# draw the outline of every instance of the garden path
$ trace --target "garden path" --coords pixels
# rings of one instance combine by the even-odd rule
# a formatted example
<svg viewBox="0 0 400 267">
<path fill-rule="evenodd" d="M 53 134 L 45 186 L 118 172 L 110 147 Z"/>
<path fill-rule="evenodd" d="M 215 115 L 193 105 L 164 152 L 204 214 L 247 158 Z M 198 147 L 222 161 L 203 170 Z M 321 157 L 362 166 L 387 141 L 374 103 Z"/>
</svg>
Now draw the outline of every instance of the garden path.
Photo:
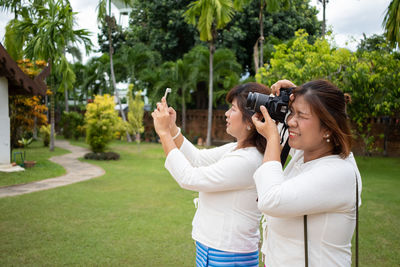
<svg viewBox="0 0 400 267">
<path fill-rule="evenodd" d="M 0 188 L 0 198 L 4 197 L 13 196 L 49 189 L 83 181 L 104 175 L 105 171 L 99 167 L 88 163 L 79 161 L 78 158 L 83 157 L 83 155 L 89 151 L 88 149 L 71 145 L 67 140 L 56 140 L 55 146 L 71 151 L 72 152 L 64 155 L 51 157 L 50 160 L 64 167 L 67 173 L 65 175 L 25 184 L 9 186 Z"/>
</svg>

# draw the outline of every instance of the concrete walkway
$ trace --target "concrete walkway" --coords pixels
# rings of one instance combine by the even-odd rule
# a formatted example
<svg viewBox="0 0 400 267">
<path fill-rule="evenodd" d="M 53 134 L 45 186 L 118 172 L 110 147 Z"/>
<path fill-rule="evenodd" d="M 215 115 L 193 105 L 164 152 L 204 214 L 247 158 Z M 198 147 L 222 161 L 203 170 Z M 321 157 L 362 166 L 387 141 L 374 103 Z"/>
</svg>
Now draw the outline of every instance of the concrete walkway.
<svg viewBox="0 0 400 267">
<path fill-rule="evenodd" d="M 59 156 L 51 157 L 50 160 L 62 166 L 66 169 L 67 174 L 55 178 L 51 178 L 26 184 L 9 186 L 0 188 L 0 198 L 4 197 L 13 196 L 44 190 L 67 185 L 101 176 L 106 173 L 103 169 L 94 165 L 77 160 L 90 150 L 81 147 L 70 145 L 68 141 L 60 140 L 56 140 L 55 146 L 71 151 L 71 153 Z"/>
</svg>

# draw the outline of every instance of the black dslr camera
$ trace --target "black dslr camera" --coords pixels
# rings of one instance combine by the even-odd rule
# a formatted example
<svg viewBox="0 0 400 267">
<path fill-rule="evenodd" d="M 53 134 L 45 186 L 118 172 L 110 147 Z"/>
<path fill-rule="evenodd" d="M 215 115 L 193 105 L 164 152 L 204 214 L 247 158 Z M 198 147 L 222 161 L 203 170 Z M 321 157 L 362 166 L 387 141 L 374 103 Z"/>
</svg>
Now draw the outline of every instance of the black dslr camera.
<svg viewBox="0 0 400 267">
<path fill-rule="evenodd" d="M 262 94 L 255 92 L 254 93 L 250 92 L 247 98 L 246 108 L 254 112 L 260 112 L 260 106 L 263 105 L 267 108 L 268 112 L 272 119 L 279 122 L 284 123 L 285 118 L 288 111 L 289 97 L 295 87 L 289 88 L 281 88 L 279 96 L 272 97 L 268 95 Z"/>
</svg>

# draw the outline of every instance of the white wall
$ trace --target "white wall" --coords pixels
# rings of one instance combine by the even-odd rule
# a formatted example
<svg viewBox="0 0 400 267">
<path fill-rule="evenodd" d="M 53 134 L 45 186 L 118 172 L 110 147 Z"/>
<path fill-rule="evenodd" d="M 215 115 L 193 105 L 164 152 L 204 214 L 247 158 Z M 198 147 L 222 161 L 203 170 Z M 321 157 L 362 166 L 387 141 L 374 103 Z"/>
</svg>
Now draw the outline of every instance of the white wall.
<svg viewBox="0 0 400 267">
<path fill-rule="evenodd" d="M 0 77 L 0 165 L 5 164 L 10 164 L 10 124 L 8 98 L 8 80 L 4 77 Z"/>
</svg>

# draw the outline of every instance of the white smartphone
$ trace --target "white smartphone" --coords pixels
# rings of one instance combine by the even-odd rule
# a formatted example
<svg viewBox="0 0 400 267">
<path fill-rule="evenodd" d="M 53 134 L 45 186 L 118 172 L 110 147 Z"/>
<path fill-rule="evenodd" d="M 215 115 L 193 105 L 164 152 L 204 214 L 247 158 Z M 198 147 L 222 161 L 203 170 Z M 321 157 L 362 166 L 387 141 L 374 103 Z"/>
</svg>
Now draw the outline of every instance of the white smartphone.
<svg viewBox="0 0 400 267">
<path fill-rule="evenodd" d="M 171 88 L 166 88 L 164 96 L 166 98 L 169 92 L 170 94 L 172 90 Z"/>
</svg>

